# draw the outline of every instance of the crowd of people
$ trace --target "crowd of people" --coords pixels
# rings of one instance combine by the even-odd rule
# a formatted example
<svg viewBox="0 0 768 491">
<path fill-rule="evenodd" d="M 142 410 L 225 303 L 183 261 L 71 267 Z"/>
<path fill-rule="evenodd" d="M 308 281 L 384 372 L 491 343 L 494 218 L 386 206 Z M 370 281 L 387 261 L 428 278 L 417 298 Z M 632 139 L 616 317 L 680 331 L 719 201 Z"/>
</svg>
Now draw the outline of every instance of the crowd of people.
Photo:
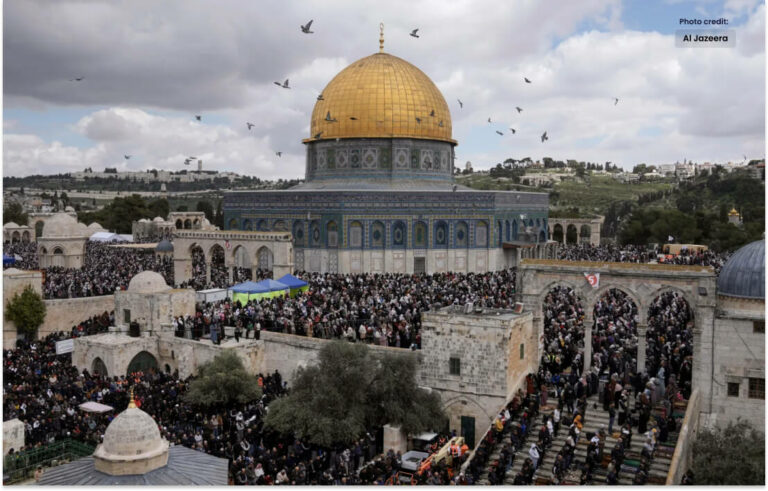
<svg viewBox="0 0 768 491">
<path fill-rule="evenodd" d="M 171 257 L 155 255 L 152 251 L 146 251 L 122 247 L 114 247 L 110 244 L 92 241 L 87 241 L 82 269 L 57 267 L 49 267 L 44 270 L 44 279 L 43 292 L 46 299 L 68 298 L 98 296 L 111 294 L 120 289 L 125 289 L 136 274 L 148 270 L 155 271 L 162 274 L 168 284 L 173 285 L 173 261 Z"/>
<path fill-rule="evenodd" d="M 3 255 L 16 258 L 14 263 L 4 263 L 4 269 L 13 268 L 24 270 L 34 270 L 39 268 L 37 249 L 37 242 L 5 242 L 3 245 Z"/>
<path fill-rule="evenodd" d="M 504 270 L 496 272 L 461 274 L 448 273 L 431 275 L 375 274 L 345 275 L 325 273 L 300 274 L 309 284 L 309 290 L 294 297 L 279 297 L 248 301 L 245 305 L 228 300 L 199 305 L 195 317 L 175 318 L 177 335 L 184 336 L 188 331 L 195 340 L 207 335 L 218 341 L 229 325 L 238 337 L 257 338 L 261 330 L 266 330 L 327 339 L 338 338 L 385 346 L 419 349 L 421 345 L 421 313 L 436 306 L 461 305 L 472 302 L 481 307 L 510 308 L 514 305 L 515 270 Z"/>
<path fill-rule="evenodd" d="M 619 246 L 607 244 L 597 246 L 586 243 L 580 244 L 560 244 L 556 259 L 571 261 L 622 262 L 641 263 L 655 263 L 681 265 L 694 265 L 713 266 L 717 275 L 730 255 L 726 253 L 717 253 L 711 250 L 701 251 L 690 251 L 684 248 L 678 255 L 665 255 L 662 248 L 648 249 L 644 246 L 631 245 Z M 660 261 L 659 256 L 663 256 Z"/>
</svg>

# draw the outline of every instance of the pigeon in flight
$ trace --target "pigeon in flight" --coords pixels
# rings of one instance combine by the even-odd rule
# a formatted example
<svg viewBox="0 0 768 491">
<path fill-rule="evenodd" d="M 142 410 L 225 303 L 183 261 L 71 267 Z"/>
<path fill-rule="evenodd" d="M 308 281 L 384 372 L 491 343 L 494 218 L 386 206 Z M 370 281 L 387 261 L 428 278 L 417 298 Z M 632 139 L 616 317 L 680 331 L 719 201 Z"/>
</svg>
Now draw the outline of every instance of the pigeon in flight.
<svg viewBox="0 0 768 491">
<path fill-rule="evenodd" d="M 615 97 L 614 99 L 615 99 L 614 105 L 617 105 L 619 101 L 619 99 Z"/>
<path fill-rule="evenodd" d="M 282 156 L 282 152 L 281 151 L 277 151 L 279 152 L 276 152 L 276 156 L 280 157 Z"/>
<path fill-rule="evenodd" d="M 68 80 L 71 81 L 79 82 L 85 79 L 84 78 L 83 76 L 82 76 L 78 77 L 77 77 L 73 79 Z"/>
<path fill-rule="evenodd" d="M 748 160 L 747 159 L 746 155 L 742 156 L 744 157 L 744 161 Z"/>
<path fill-rule="evenodd" d="M 318 95 L 317 100 L 320 101 L 324 100 L 323 94 L 322 93 Z"/>
<path fill-rule="evenodd" d="M 337 119 L 331 117 L 330 111 L 328 111 L 325 120 L 327 122 L 337 122 Z"/>
<path fill-rule="evenodd" d="M 248 122 L 245 124 L 247 125 L 249 132 L 255 125 L 255 124 Z"/>
<path fill-rule="evenodd" d="M 457 186 L 455 183 L 452 187 L 452 191 L 455 192 L 456 192 L 457 188 Z"/>
<path fill-rule="evenodd" d="M 510 127 L 511 128 L 509 128 L 513 135 L 514 134 L 516 133 L 516 130 L 515 129 Z"/>
<path fill-rule="evenodd" d="M 131 155 L 124 155 L 124 159 L 127 160 L 131 158 Z"/>
<path fill-rule="evenodd" d="M 430 116 L 433 117 L 435 116 L 435 111 L 433 110 L 435 109 L 431 110 Z"/>
<path fill-rule="evenodd" d="M 315 140 L 316 139 L 319 139 L 321 136 L 323 132 L 324 131 L 321 131 L 314 135 Z"/>
<path fill-rule="evenodd" d="M 541 136 L 541 141 L 542 143 L 547 140 L 549 139 L 547 135 L 547 134 L 546 130 Z"/>
<path fill-rule="evenodd" d="M 358 119 L 357 117 L 351 117 L 348 119 L 355 121 L 359 120 Z"/>
<path fill-rule="evenodd" d="M 498 130 L 496 130 L 496 133 L 502 136 L 503 136 L 503 132 L 502 132 Z"/>
<path fill-rule="evenodd" d="M 523 109 L 519 107 L 516 107 L 517 112 L 520 113 L 524 110 Z"/>
<path fill-rule="evenodd" d="M 488 121 L 489 125 L 491 122 L 491 118 L 489 117 L 487 121 Z"/>
<path fill-rule="evenodd" d="M 289 79 L 286 79 L 282 84 L 279 82 L 274 82 L 274 84 L 282 88 L 289 89 L 292 87 L 289 87 Z"/>
<path fill-rule="evenodd" d="M 460 104 L 460 108 L 463 108 L 463 102 L 459 99 L 457 99 L 458 103 Z"/>
<path fill-rule="evenodd" d="M 190 159 L 185 159 L 184 164 L 185 165 L 190 165 L 191 161 Z"/>
<path fill-rule="evenodd" d="M 525 82 L 530 84 L 531 82 L 532 84 L 531 80 L 527 79 L 529 78 L 524 77 L 524 80 Z"/>
<path fill-rule="evenodd" d="M 417 124 L 420 124 L 421 122 L 421 118 L 417 117 L 416 118 Z"/>
<path fill-rule="evenodd" d="M 445 126 L 444 125 L 442 120 L 440 121 L 438 126 L 441 127 Z"/>
<path fill-rule="evenodd" d="M 313 20 L 311 20 L 305 25 L 299 26 L 301 27 L 301 31 L 306 34 L 311 34 L 315 32 L 311 31 L 310 30 L 311 25 L 313 21 Z"/>
<path fill-rule="evenodd" d="M 200 115 L 195 115 L 195 119 L 198 121 L 201 121 L 201 117 L 203 116 Z"/>
<path fill-rule="evenodd" d="M 410 37 L 411 36 L 415 38 L 419 38 L 419 35 L 417 33 L 419 29 L 415 29 L 410 33 Z"/>
</svg>

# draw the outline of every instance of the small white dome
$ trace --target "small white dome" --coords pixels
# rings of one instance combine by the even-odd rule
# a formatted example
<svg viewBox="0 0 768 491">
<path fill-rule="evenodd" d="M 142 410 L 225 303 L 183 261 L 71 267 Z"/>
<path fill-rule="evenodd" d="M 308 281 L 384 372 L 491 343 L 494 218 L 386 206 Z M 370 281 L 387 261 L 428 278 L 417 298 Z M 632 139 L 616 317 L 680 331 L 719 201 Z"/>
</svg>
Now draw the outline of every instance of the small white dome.
<svg viewBox="0 0 768 491">
<path fill-rule="evenodd" d="M 65 213 L 56 213 L 53 217 L 46 221 L 43 230 L 42 238 L 53 237 L 78 237 L 88 235 L 87 227 L 83 224 L 77 222 L 75 218 Z"/>
<path fill-rule="evenodd" d="M 71 206 L 66 206 L 65 208 L 65 212 L 73 212 L 76 210 Z"/>
<path fill-rule="evenodd" d="M 148 223 L 151 221 L 145 218 L 143 218 L 138 221 L 140 223 Z"/>
<path fill-rule="evenodd" d="M 143 271 L 132 278 L 129 283 L 128 290 L 133 293 L 153 293 L 165 291 L 170 289 L 162 275 L 153 271 Z"/>
<path fill-rule="evenodd" d="M 163 222 L 165 221 L 162 217 L 158 216 L 157 216 L 152 220 L 155 222 Z"/>
<path fill-rule="evenodd" d="M 100 223 L 94 222 L 89 225 L 88 224 L 88 229 L 97 229 L 101 230 L 105 229 L 99 224 Z"/>
<path fill-rule="evenodd" d="M 109 425 L 104 434 L 103 443 L 99 445 L 93 455 L 96 469 L 113 475 L 134 474 L 142 474 L 166 465 L 169 442 L 162 437 L 157 424 L 150 415 L 130 404 L 128 409 L 119 414 Z"/>
<path fill-rule="evenodd" d="M 17 228 L 20 226 L 14 222 L 9 222 L 5 224 L 4 223 L 3 228 Z"/>
</svg>

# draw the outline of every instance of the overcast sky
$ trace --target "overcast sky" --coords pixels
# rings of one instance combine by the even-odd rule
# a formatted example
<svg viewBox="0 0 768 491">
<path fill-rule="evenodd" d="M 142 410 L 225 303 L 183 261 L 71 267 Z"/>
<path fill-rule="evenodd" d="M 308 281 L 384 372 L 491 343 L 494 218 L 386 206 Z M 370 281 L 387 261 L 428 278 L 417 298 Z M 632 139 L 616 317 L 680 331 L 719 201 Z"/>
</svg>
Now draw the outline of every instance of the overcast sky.
<svg viewBox="0 0 768 491">
<path fill-rule="evenodd" d="M 309 119 L 317 96 L 336 73 L 354 61 L 378 51 L 378 24 L 385 23 L 385 50 L 420 67 L 440 88 L 451 110 L 458 166 L 470 160 L 476 168 L 487 168 L 507 158 L 542 157 L 616 163 L 630 169 L 636 163 L 670 163 L 684 160 L 723 162 L 765 157 L 765 6 L 758 0 L 516 0 L 512 1 L 448 0 L 318 0 L 314 1 L 254 0 L 79 0 L 14 0 L 3 3 L 3 176 L 47 174 L 117 166 L 121 170 L 182 169 L 185 156 L 202 158 L 205 168 L 271 178 L 303 178 L 305 149 L 300 139 L 309 137 Z M 674 38 L 681 17 L 703 19 L 727 17 L 735 48 L 676 48 Z M 278 89 L 272 82 L 290 77 L 292 90 Z M 314 34 L 303 34 L 298 27 L 312 18 Z M 542 144 L 538 138 L 544 130 L 550 139 Z M 420 39 L 407 35 L 418 27 Z"/>
</svg>

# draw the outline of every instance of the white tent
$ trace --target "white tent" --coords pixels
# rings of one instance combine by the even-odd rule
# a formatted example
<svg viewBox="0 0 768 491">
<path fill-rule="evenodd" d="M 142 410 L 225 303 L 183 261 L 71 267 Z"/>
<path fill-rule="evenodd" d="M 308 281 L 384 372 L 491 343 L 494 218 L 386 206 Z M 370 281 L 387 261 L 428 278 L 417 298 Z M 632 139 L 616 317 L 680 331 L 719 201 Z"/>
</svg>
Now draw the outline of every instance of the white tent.
<svg viewBox="0 0 768 491">
<path fill-rule="evenodd" d="M 91 235 L 89 240 L 99 242 L 124 242 L 129 240 L 118 234 L 109 232 L 96 232 Z"/>
<path fill-rule="evenodd" d="M 114 408 L 111 406 L 92 401 L 88 401 L 79 405 L 80 409 L 86 412 L 101 413 L 112 411 Z"/>
</svg>

